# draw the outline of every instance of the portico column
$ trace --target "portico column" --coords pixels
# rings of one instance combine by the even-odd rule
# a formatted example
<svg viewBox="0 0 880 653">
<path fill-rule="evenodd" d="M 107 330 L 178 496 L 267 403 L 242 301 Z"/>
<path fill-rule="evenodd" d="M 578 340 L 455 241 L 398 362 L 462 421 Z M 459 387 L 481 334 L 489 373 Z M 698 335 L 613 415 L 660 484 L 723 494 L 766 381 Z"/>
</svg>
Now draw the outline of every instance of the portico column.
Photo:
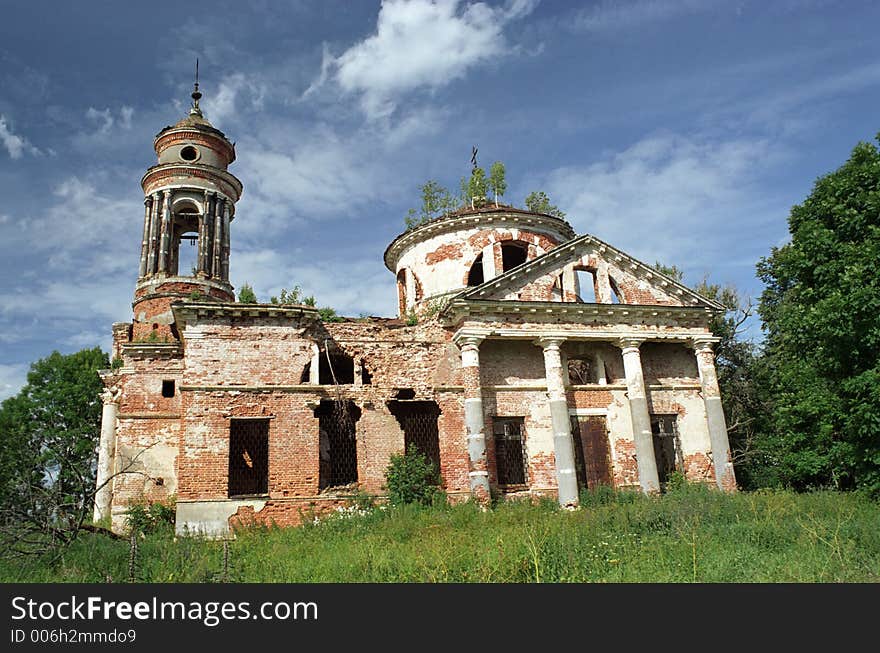
<svg viewBox="0 0 880 653">
<path fill-rule="evenodd" d="M 622 351 L 627 386 L 627 390 L 640 483 L 643 492 L 647 494 L 659 492 L 660 488 L 659 479 L 654 450 L 652 432 L 639 348 L 642 341 L 637 339 L 621 339 L 618 344 Z"/>
<path fill-rule="evenodd" d="M 474 498 L 481 502 L 487 502 L 490 498 L 486 444 L 484 429 L 485 420 L 483 409 L 479 361 L 479 346 L 484 338 L 478 337 L 464 337 L 457 343 L 461 350 L 461 354 L 465 392 L 464 409 L 469 461 L 469 480 L 471 492 Z"/>
<path fill-rule="evenodd" d="M 715 471 L 716 483 L 721 490 L 732 492 L 736 490 L 736 481 L 732 461 L 725 417 L 723 411 L 715 366 L 713 349 L 714 339 L 704 339 L 696 338 L 692 342 L 696 355 L 699 374 L 706 411 L 709 435 Z"/>
<path fill-rule="evenodd" d="M 561 506 L 578 506 L 578 490 L 575 466 L 575 455 L 568 406 L 565 394 L 565 386 L 560 347 L 564 340 L 560 338 L 540 338 L 535 343 L 543 348 L 548 396 L 552 424 L 556 472 L 558 487 L 558 501 Z"/>
<path fill-rule="evenodd" d="M 171 192 L 167 190 L 163 192 L 163 199 L 161 211 L 161 229 L 160 246 L 158 264 L 158 271 L 161 273 L 168 273 L 169 253 L 171 230 Z"/>
<path fill-rule="evenodd" d="M 119 392 L 112 389 L 106 389 L 102 395 L 103 404 L 96 479 L 96 492 L 94 500 L 94 521 L 98 522 L 105 518 L 109 518 L 112 504 L 112 483 L 111 479 L 115 452 L 116 423 L 117 421 Z"/>
</svg>

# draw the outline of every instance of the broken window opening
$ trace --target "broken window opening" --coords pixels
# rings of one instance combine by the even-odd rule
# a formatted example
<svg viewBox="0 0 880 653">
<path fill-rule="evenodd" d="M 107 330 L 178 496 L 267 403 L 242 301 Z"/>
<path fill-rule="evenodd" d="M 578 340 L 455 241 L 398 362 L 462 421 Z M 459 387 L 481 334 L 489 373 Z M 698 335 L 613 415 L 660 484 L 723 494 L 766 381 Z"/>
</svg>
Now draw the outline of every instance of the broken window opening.
<svg viewBox="0 0 880 653">
<path fill-rule="evenodd" d="M 677 414 L 655 414 L 651 416 L 651 421 L 655 458 L 661 489 L 665 486 L 673 472 L 685 470 L 677 422 Z"/>
<path fill-rule="evenodd" d="M 502 259 L 502 268 L 504 273 L 516 267 L 525 263 L 527 259 L 527 248 L 524 244 L 514 243 L 505 243 L 501 245 Z"/>
<path fill-rule="evenodd" d="M 615 304 L 619 304 L 623 303 L 621 295 L 617 284 L 613 278 L 609 276 L 609 284 L 611 292 L 611 303 Z"/>
<path fill-rule="evenodd" d="M 319 385 L 345 385 L 354 383 L 354 361 L 352 357 L 340 350 L 329 351 L 325 349 L 319 359 Z"/>
<path fill-rule="evenodd" d="M 404 433 L 404 444 L 406 453 L 416 449 L 423 454 L 427 460 L 433 464 L 435 472 L 439 475 L 440 469 L 440 456 L 438 418 L 441 412 L 438 405 L 435 401 L 414 401 L 408 400 L 398 401 L 392 400 L 387 404 L 391 413 L 395 417 Z"/>
<path fill-rule="evenodd" d="M 526 448 L 524 425 L 524 417 L 494 417 L 493 422 L 493 432 L 495 444 L 495 454 L 498 486 L 511 486 L 526 485 L 528 481 L 528 460 Z"/>
<path fill-rule="evenodd" d="M 571 427 L 574 444 L 576 477 L 580 489 L 586 488 L 593 489 L 600 485 L 611 485 L 613 476 L 612 471 L 610 447 L 607 431 L 606 419 L 605 415 L 571 415 Z"/>
<path fill-rule="evenodd" d="M 300 384 L 307 384 L 310 382 L 311 374 L 311 360 L 305 363 L 305 365 L 302 373 L 300 379 Z"/>
<path fill-rule="evenodd" d="M 577 301 L 581 303 L 597 303 L 597 299 L 596 284 L 597 286 L 596 272 L 594 269 L 586 268 L 576 268 L 575 273 L 578 284 L 578 294 Z"/>
<path fill-rule="evenodd" d="M 468 276 L 467 286 L 472 287 L 480 285 L 484 282 L 483 255 L 481 252 L 474 261 L 470 269 Z"/>
<path fill-rule="evenodd" d="M 361 411 L 352 400 L 321 400 L 314 413 L 319 420 L 319 490 L 344 486 L 356 483 L 358 479 L 357 456 L 356 422 L 360 419 Z"/>
<path fill-rule="evenodd" d="M 401 269 L 397 274 L 397 283 L 399 307 L 399 314 L 403 315 L 407 312 L 406 283 L 406 269 Z"/>
<path fill-rule="evenodd" d="M 580 357 L 569 357 L 567 363 L 569 383 L 573 385 L 584 385 L 593 384 L 598 382 L 594 368 L 594 362 L 592 358 Z"/>
<path fill-rule="evenodd" d="M 162 380 L 162 396 L 166 398 L 170 398 L 174 397 L 175 393 L 175 380 Z"/>
<path fill-rule="evenodd" d="M 230 426 L 228 481 L 228 497 L 263 495 L 268 493 L 268 452 L 269 419 L 231 419 Z"/>
</svg>

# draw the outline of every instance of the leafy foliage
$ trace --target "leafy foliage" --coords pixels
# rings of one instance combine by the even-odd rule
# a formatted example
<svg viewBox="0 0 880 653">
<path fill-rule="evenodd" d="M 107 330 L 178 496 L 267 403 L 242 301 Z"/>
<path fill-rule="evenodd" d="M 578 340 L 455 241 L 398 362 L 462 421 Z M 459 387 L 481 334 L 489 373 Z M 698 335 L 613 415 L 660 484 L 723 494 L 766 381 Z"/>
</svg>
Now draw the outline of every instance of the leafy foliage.
<svg viewBox="0 0 880 653">
<path fill-rule="evenodd" d="M 767 367 L 772 386 L 775 466 L 782 480 L 798 488 L 829 485 L 841 488 L 860 487 L 880 494 L 880 277 L 876 268 L 880 257 L 880 151 L 871 143 L 859 143 L 841 168 L 817 180 L 811 193 L 803 203 L 793 207 L 788 221 L 792 240 L 759 262 L 757 272 L 766 285 L 758 307 L 766 332 Z"/>
<path fill-rule="evenodd" d="M 447 189 L 434 180 L 428 180 L 420 189 L 422 200 L 422 204 L 419 210 L 410 209 L 405 219 L 407 230 L 412 229 L 456 208 L 456 200 Z"/>
<path fill-rule="evenodd" d="M 431 505 L 442 495 L 438 470 L 418 449 L 411 447 L 405 454 L 392 454 L 385 474 L 389 500 L 392 505 L 400 505 L 414 503 L 419 503 L 425 505 Z"/>
<path fill-rule="evenodd" d="M 19 394 L 4 401 L 0 407 L 0 522 L 3 548 L 14 553 L 27 553 L 70 540 L 91 510 L 96 472 L 96 449 L 99 437 L 102 406 L 100 395 L 103 385 L 96 371 L 109 368 L 109 357 L 97 347 L 68 355 L 56 352 L 32 364 L 27 383 Z"/>
<path fill-rule="evenodd" d="M 505 176 L 505 167 L 503 163 L 498 160 L 491 165 L 489 173 L 489 187 L 494 195 L 496 207 L 498 204 L 498 198 L 504 195 L 507 189 L 507 186 Z"/>
<path fill-rule="evenodd" d="M 525 199 L 525 203 L 528 210 L 537 213 L 541 213 L 565 219 L 566 214 L 555 205 L 551 204 L 549 197 L 542 191 L 532 191 Z"/>
<path fill-rule="evenodd" d="M 240 287 L 238 295 L 238 301 L 241 303 L 247 303 L 249 304 L 258 302 L 256 295 L 253 289 L 249 284 L 245 283 Z"/>
</svg>

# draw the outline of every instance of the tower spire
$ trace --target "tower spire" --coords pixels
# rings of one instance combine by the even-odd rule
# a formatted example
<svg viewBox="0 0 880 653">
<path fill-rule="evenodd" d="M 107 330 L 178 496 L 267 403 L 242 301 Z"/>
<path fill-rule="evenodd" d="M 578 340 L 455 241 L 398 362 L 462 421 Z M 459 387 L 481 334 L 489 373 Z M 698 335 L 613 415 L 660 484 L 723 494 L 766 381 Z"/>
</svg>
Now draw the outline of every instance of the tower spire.
<svg viewBox="0 0 880 653">
<path fill-rule="evenodd" d="M 191 115 L 203 116 L 199 105 L 199 101 L 202 96 L 201 92 L 199 90 L 199 61 L 197 57 L 196 61 L 194 89 L 191 95 L 193 102 L 190 112 Z"/>
</svg>

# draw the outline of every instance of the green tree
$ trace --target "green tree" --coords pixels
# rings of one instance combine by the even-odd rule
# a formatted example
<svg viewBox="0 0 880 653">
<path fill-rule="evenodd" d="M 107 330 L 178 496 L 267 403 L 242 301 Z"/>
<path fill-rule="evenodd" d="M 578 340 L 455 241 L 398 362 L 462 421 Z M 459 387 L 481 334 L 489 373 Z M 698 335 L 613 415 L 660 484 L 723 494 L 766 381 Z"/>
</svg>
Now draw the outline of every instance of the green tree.
<svg viewBox="0 0 880 653">
<path fill-rule="evenodd" d="M 238 301 L 241 303 L 258 303 L 256 295 L 253 289 L 249 284 L 245 283 L 241 287 L 238 294 Z"/>
<path fill-rule="evenodd" d="M 422 200 L 422 204 L 419 210 L 410 209 L 405 219 L 407 229 L 411 229 L 450 211 L 455 209 L 456 201 L 447 189 L 434 180 L 428 180 L 420 189 Z"/>
<path fill-rule="evenodd" d="M 0 407 L 0 532 L 3 548 L 11 554 L 42 551 L 46 546 L 68 542 L 91 514 L 96 470 L 96 449 L 99 437 L 102 406 L 100 395 L 104 385 L 96 372 L 110 367 L 108 356 L 97 347 L 68 355 L 56 352 L 32 364 L 26 384 L 19 394 L 4 401 Z"/>
<path fill-rule="evenodd" d="M 472 172 L 467 184 L 467 197 L 466 202 L 470 203 L 471 207 L 481 206 L 484 204 L 489 187 L 489 183 L 486 177 L 485 171 L 480 167 L 475 167 Z"/>
<path fill-rule="evenodd" d="M 542 191 L 532 191 L 525 199 L 525 203 L 528 210 L 537 213 L 541 213 L 554 216 L 565 219 L 565 213 L 556 206 L 550 203 L 549 197 Z"/>
<path fill-rule="evenodd" d="M 489 186 L 494 195 L 496 208 L 498 205 L 499 196 L 503 196 L 507 189 L 507 186 L 505 176 L 505 167 L 503 163 L 498 160 L 491 165 L 489 175 Z"/>
<path fill-rule="evenodd" d="M 754 312 L 752 301 L 730 284 L 724 286 L 712 283 L 706 277 L 693 288 L 696 292 L 724 306 L 726 310 L 714 316 L 709 325 L 712 333 L 721 339 L 715 347 L 716 366 L 730 444 L 739 485 L 749 489 L 773 483 L 767 473 L 768 463 L 765 438 L 768 429 L 767 382 L 761 351 L 755 342 L 745 337 L 745 329 Z M 657 261 L 652 267 L 678 282 L 683 283 L 683 271 L 675 265 L 665 265 Z"/>
<path fill-rule="evenodd" d="M 766 355 L 772 395 L 773 438 L 771 443 L 778 472 L 784 482 L 798 488 L 830 485 L 841 488 L 859 487 L 880 494 L 880 278 L 877 268 L 880 257 L 880 153 L 874 144 L 859 143 L 842 167 L 818 179 L 806 201 L 792 208 L 788 221 L 791 240 L 760 261 L 756 268 L 766 286 L 758 308 L 766 334 Z"/>
</svg>

